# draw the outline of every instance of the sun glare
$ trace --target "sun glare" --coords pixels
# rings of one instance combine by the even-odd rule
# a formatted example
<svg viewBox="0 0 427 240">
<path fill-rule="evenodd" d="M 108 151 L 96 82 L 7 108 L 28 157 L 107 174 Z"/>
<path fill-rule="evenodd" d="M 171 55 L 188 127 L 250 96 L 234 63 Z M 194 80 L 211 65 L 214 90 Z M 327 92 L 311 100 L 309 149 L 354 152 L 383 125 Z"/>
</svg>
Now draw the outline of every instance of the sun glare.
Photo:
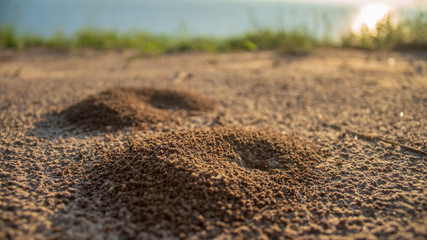
<svg viewBox="0 0 427 240">
<path fill-rule="evenodd" d="M 370 30 L 374 30 L 376 26 L 376 24 L 388 14 L 391 12 L 391 7 L 388 5 L 384 3 L 378 2 L 374 2 L 376 3 L 370 3 L 363 6 L 356 16 L 356 17 L 353 22 L 352 26 L 352 30 L 355 32 L 360 32 L 361 28 L 365 26 Z"/>
</svg>

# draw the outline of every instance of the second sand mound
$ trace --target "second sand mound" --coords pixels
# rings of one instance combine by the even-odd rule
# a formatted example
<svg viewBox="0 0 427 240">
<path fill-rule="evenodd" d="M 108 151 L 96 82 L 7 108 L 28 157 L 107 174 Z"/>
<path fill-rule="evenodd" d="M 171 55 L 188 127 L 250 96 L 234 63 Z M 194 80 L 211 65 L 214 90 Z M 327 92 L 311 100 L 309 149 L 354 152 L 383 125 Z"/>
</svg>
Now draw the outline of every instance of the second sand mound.
<svg viewBox="0 0 427 240">
<path fill-rule="evenodd" d="M 209 130 L 192 130 L 169 133 L 146 139 L 135 139 L 131 141 L 129 148 L 105 155 L 104 160 L 93 168 L 85 189 L 90 196 L 96 196 L 101 204 L 96 208 L 136 227 L 134 231 L 154 234 L 159 237 L 170 236 L 190 236 L 194 234 L 202 238 L 209 238 L 254 222 L 257 214 L 261 213 L 266 209 L 279 209 L 287 206 L 294 196 L 304 194 L 307 184 L 312 183 L 316 177 L 313 165 L 320 161 L 320 157 L 310 145 L 296 138 L 268 132 L 249 131 L 230 128 L 216 128 Z M 278 216 L 273 216 L 272 222 Z"/>
<path fill-rule="evenodd" d="M 108 127 L 115 129 L 122 128 L 128 126 L 139 126 L 145 124 L 151 124 L 161 122 L 177 121 L 179 117 L 193 111 L 209 111 L 215 109 L 215 104 L 213 100 L 207 98 L 191 92 L 178 90 L 161 89 L 145 87 L 143 88 L 119 87 L 109 89 L 96 95 L 91 96 L 63 111 L 65 118 L 71 123 L 85 128 L 98 130 L 99 129 L 104 129 Z"/>
</svg>

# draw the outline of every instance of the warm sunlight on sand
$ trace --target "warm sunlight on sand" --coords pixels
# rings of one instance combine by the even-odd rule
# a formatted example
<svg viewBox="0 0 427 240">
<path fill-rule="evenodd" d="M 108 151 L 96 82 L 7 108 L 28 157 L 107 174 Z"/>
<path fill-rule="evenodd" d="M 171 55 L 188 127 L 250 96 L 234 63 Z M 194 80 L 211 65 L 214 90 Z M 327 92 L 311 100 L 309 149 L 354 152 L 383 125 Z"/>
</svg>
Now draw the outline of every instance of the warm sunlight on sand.
<svg viewBox="0 0 427 240">
<path fill-rule="evenodd" d="M 360 32 L 361 29 L 364 25 L 368 27 L 369 30 L 374 30 L 376 26 L 377 23 L 388 14 L 391 12 L 391 7 L 388 5 L 384 3 L 378 2 L 373 2 L 375 3 L 370 3 L 363 6 L 356 16 L 352 24 L 352 30 L 355 32 Z"/>
</svg>

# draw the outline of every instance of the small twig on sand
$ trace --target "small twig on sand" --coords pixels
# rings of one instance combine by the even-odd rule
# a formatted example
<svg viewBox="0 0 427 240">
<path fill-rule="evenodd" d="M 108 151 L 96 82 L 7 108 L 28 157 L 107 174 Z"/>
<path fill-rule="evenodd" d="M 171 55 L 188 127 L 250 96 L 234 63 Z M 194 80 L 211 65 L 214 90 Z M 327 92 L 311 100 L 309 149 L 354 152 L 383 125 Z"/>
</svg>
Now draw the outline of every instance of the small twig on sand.
<svg viewBox="0 0 427 240">
<path fill-rule="evenodd" d="M 427 156 L 427 152 L 424 151 L 413 147 L 402 144 L 397 142 L 382 138 L 382 137 L 375 135 L 370 135 L 357 132 L 341 126 L 336 124 L 330 124 L 324 123 L 321 125 L 332 128 L 339 131 L 343 131 L 356 136 L 361 139 L 363 139 L 369 141 L 382 141 L 391 144 L 395 146 L 400 146 L 401 148 L 411 152 Z"/>
</svg>

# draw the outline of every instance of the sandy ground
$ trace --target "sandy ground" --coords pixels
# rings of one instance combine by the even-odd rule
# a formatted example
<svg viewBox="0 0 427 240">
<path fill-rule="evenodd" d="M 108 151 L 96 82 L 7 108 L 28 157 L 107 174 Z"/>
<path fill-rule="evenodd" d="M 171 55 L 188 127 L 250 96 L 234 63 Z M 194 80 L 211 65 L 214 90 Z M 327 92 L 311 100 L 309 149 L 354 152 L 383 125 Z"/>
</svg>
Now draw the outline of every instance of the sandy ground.
<svg viewBox="0 0 427 240">
<path fill-rule="evenodd" d="M 271 52 L 223 54 L 181 54 L 148 59 L 135 58 L 133 52 L 100 52 L 82 51 L 67 53 L 38 50 L 20 52 L 1 50 L 0 55 L 0 186 L 0 239 L 128 239 L 167 238 L 259 238 L 392 239 L 427 239 L 427 52 L 365 52 L 353 50 L 322 49 L 307 56 L 280 56 Z M 321 159 L 308 170 L 317 177 L 293 194 L 284 194 L 281 205 L 268 204 L 246 214 L 246 219 L 215 221 L 214 225 L 167 231 L 160 226 L 156 233 L 156 219 L 142 225 L 132 213 L 132 205 L 126 205 L 115 214 L 110 214 L 107 202 L 102 203 L 104 187 L 95 188 L 93 196 L 87 193 L 93 179 L 103 177 L 90 173 L 102 170 L 105 153 L 127 149 L 129 139 L 165 141 L 179 133 L 170 131 L 191 131 L 216 127 L 237 128 L 253 131 L 267 130 L 280 135 L 295 137 L 309 144 L 320 153 Z M 187 114 L 178 121 L 151 123 L 143 127 L 125 127 L 117 131 L 87 129 L 68 123 L 61 113 L 81 101 L 110 87 L 151 87 L 184 90 L 215 100 L 216 110 L 203 113 Z M 253 173 L 268 177 L 268 173 L 253 169 L 240 169 L 238 174 Z M 202 217 L 209 218 L 207 213 L 199 212 Z M 239 210 L 230 206 L 230 212 Z M 215 202 L 208 202 L 215 208 Z"/>
</svg>

